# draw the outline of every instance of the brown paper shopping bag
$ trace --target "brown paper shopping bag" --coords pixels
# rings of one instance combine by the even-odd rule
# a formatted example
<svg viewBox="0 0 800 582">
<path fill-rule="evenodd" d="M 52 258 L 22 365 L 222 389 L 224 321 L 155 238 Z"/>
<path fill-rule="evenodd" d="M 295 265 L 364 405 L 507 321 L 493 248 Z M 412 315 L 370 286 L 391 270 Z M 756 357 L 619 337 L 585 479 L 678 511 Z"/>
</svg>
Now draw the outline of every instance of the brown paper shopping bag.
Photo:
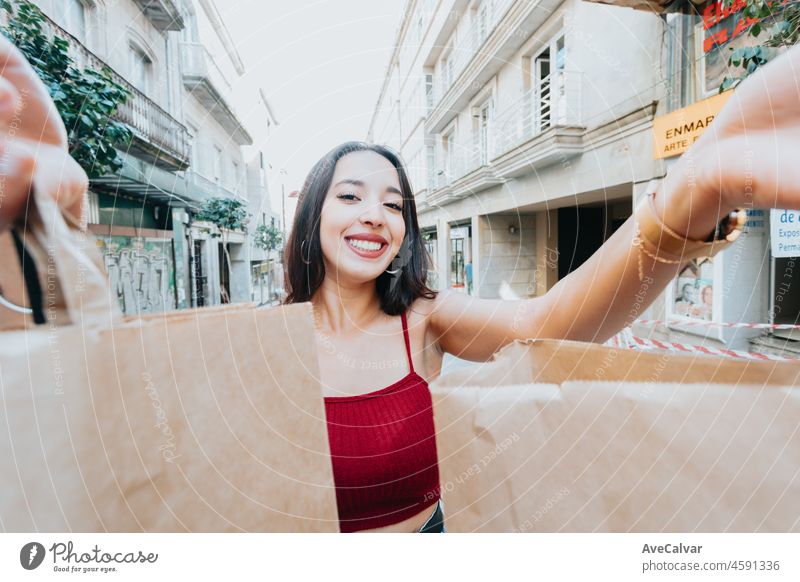
<svg viewBox="0 0 800 582">
<path fill-rule="evenodd" d="M 95 257 L 89 258 L 93 243 L 81 246 L 79 233 L 68 227 L 48 199 L 36 196 L 38 211 L 26 243 L 37 258 L 48 323 L 0 333 L 0 474 L 4 475 L 0 498 L 0 524 L 7 531 L 338 531 L 337 512 L 310 308 L 307 304 L 268 310 L 236 306 L 205 311 L 201 309 L 135 318 L 120 318 Z"/>
<path fill-rule="evenodd" d="M 791 363 L 739 361 L 709 357 L 637 352 L 574 342 L 538 341 L 509 345 L 476 371 L 464 370 L 442 377 L 431 385 L 447 531 L 521 532 L 680 531 L 721 532 L 800 531 L 800 388 L 800 366 Z"/>
</svg>

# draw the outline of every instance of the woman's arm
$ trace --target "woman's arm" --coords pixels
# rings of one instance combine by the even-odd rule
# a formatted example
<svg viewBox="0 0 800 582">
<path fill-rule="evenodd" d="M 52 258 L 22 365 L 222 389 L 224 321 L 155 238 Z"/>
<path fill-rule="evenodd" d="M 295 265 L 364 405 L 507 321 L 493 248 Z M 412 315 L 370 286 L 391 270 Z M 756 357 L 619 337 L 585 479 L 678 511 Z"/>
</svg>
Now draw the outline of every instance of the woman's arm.
<svg viewBox="0 0 800 582">
<path fill-rule="evenodd" d="M 671 169 L 655 198 L 657 214 L 667 226 L 691 239 L 705 239 L 728 212 L 737 207 L 800 209 L 800 47 L 795 47 L 753 75 L 742 84 L 707 131 Z M 603 342 L 638 318 L 680 270 L 681 265 L 657 262 L 634 246 L 634 221 L 632 217 L 621 226 L 591 258 L 541 297 L 515 301 L 477 299 L 458 293 L 442 292 L 432 311 L 430 323 L 442 349 L 465 359 L 486 361 L 499 348 L 515 339 L 548 338 Z M 640 281 L 639 268 L 640 259 L 644 275 Z"/>
</svg>

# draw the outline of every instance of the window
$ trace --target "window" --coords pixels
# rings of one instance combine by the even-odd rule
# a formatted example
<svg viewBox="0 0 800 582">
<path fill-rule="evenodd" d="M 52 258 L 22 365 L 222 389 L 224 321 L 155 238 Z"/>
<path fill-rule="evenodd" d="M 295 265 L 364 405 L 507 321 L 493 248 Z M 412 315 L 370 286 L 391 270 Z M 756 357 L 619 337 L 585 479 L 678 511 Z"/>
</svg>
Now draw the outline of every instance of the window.
<svg viewBox="0 0 800 582">
<path fill-rule="evenodd" d="M 131 44 L 129 53 L 130 65 L 130 80 L 133 85 L 143 93 L 147 94 L 150 84 L 150 80 L 152 72 L 152 61 L 142 50 Z"/>
<path fill-rule="evenodd" d="M 55 3 L 58 20 L 63 24 L 64 28 L 84 43 L 86 42 L 86 14 L 87 8 L 81 0 L 60 0 Z"/>
<path fill-rule="evenodd" d="M 454 68 L 454 60 L 451 50 L 441 59 L 442 94 L 444 94 L 453 82 Z"/>
<path fill-rule="evenodd" d="M 735 2 L 730 9 L 717 2 L 706 5 L 701 18 L 694 18 L 697 53 L 699 68 L 700 85 L 703 92 L 699 97 L 707 97 L 717 93 L 719 87 L 725 77 L 738 74 L 736 70 L 729 71 L 728 60 L 732 50 L 762 43 L 770 36 L 770 30 L 776 23 L 784 20 L 784 12 L 793 2 L 784 1 L 769 3 L 771 7 L 774 4 L 767 17 L 758 20 L 762 30 L 755 38 L 748 33 L 754 22 L 744 18 L 742 12 L 745 2 Z"/>
<path fill-rule="evenodd" d="M 231 180 L 230 189 L 231 191 L 238 194 L 239 192 L 239 164 L 235 161 L 231 161 L 231 173 L 230 182 Z"/>
<path fill-rule="evenodd" d="M 428 114 L 433 108 L 434 102 L 433 79 L 433 74 L 425 74 L 425 88 L 426 110 Z"/>
<path fill-rule="evenodd" d="M 476 39 L 476 48 L 482 44 L 489 34 L 492 24 L 494 5 L 493 0 L 482 0 L 478 7 L 475 15 L 476 21 L 475 29 Z"/>
<path fill-rule="evenodd" d="M 479 159 L 480 165 L 487 165 L 489 157 L 489 133 L 491 110 L 491 101 L 487 101 L 479 107 L 478 121 L 478 143 Z"/>
<path fill-rule="evenodd" d="M 214 157 L 212 161 L 213 173 L 212 180 L 219 185 L 224 184 L 223 167 L 223 151 L 221 147 L 214 145 L 213 152 Z"/>
<path fill-rule="evenodd" d="M 427 144 L 426 149 L 427 179 L 427 187 L 429 191 L 434 190 L 435 186 L 435 150 L 433 144 Z"/>
<path fill-rule="evenodd" d="M 451 181 L 455 170 L 455 128 L 451 126 L 451 129 L 442 135 L 441 148 L 442 154 L 441 158 L 442 162 L 442 166 L 438 174 L 437 186 L 442 187 Z"/>
<path fill-rule="evenodd" d="M 537 131 L 543 131 L 549 128 L 553 122 L 562 123 L 566 120 L 567 112 L 565 77 L 565 43 L 563 33 L 554 39 L 537 54 L 531 61 L 532 70 L 531 75 L 534 84 L 533 117 Z"/>
<path fill-rule="evenodd" d="M 200 146 L 197 127 L 190 123 L 187 123 L 187 127 L 189 135 L 190 143 L 189 155 L 190 161 L 190 170 L 197 172 L 199 171 L 200 157 Z"/>
<path fill-rule="evenodd" d="M 672 314 L 691 319 L 697 319 L 709 321 L 713 321 L 714 293 L 714 274 L 713 263 L 711 259 L 694 259 L 686 265 L 673 282 L 673 297 Z"/>
</svg>

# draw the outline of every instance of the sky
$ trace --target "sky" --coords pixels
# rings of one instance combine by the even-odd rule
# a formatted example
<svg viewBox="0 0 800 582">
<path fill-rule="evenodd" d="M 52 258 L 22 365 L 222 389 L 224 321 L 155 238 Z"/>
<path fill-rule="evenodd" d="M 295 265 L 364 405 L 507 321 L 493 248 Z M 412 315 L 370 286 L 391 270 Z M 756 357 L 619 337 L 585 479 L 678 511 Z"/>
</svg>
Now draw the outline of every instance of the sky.
<svg viewBox="0 0 800 582">
<path fill-rule="evenodd" d="M 281 183 L 285 186 L 286 194 L 301 187 L 303 180 L 313 164 L 332 147 L 344 141 L 365 139 L 391 54 L 405 0 L 228 0 L 216 4 L 245 66 L 245 73 L 234 85 L 235 100 L 245 104 L 262 88 L 279 123 L 268 136 L 254 133 L 255 145 L 263 151 L 271 167 L 269 184 L 273 211 L 281 215 Z M 291 224 L 295 200 L 286 198 L 286 221 Z M 248 110 L 241 107 L 247 125 Z"/>
</svg>

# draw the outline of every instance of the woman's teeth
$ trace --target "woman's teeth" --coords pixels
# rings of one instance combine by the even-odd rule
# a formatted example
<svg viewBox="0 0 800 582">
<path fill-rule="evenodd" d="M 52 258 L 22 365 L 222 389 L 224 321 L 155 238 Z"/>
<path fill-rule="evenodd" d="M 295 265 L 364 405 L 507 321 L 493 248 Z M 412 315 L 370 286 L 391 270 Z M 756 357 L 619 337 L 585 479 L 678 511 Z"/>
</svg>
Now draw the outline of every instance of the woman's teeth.
<svg viewBox="0 0 800 582">
<path fill-rule="evenodd" d="M 383 244 L 376 242 L 368 241 L 356 239 L 347 239 L 348 243 L 352 246 L 360 250 L 369 251 L 375 251 L 380 250 Z"/>
</svg>

